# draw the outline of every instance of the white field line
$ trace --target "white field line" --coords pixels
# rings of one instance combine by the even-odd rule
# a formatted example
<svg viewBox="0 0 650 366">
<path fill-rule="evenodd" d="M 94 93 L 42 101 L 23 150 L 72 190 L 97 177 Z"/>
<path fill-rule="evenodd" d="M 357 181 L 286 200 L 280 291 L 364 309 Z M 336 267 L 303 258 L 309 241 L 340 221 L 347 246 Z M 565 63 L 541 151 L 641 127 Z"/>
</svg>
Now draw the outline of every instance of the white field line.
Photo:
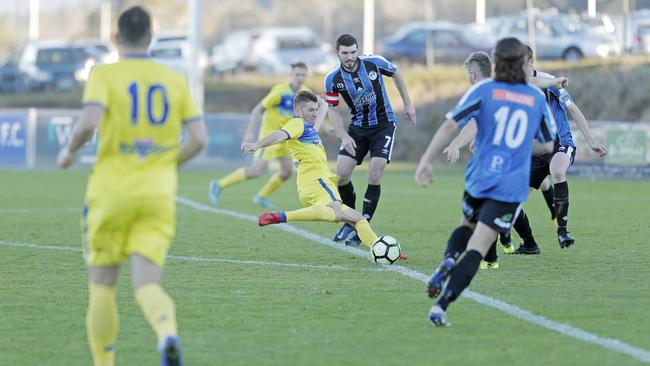
<svg viewBox="0 0 650 366">
<path fill-rule="evenodd" d="M 488 306 L 520 319 L 559 333 L 569 337 L 591 343 L 616 352 L 628 355 L 642 362 L 650 363 L 650 351 L 633 346 L 614 338 L 606 338 L 570 325 L 552 320 L 532 313 L 519 307 L 467 289 L 461 295 L 482 304 Z M 330 240 L 308 231 L 285 224 L 271 226 L 276 228 L 333 248 L 370 259 L 371 257 L 369 252 L 337 244 Z M 229 210 L 211 207 L 183 197 L 177 196 L 177 202 L 200 211 L 223 215 L 257 223 L 257 217 Z M 399 265 L 384 265 L 380 267 L 388 271 L 393 271 L 419 281 L 426 282 L 430 276 Z"/>
<path fill-rule="evenodd" d="M 80 208 L 0 208 L 0 214 L 23 213 L 27 214 L 32 213 L 37 213 L 60 212 L 76 212 L 81 214 L 83 208 L 79 207 Z"/>
<path fill-rule="evenodd" d="M 188 256 L 168 255 L 167 258 L 172 260 L 188 262 L 205 262 L 220 263 L 240 265 L 253 265 L 260 266 L 283 267 L 306 269 L 325 270 L 352 271 L 359 271 L 374 272 L 385 271 L 385 268 L 370 268 L 348 267 L 337 265 L 313 265 L 309 264 L 271 261 L 243 260 L 219 258 L 209 258 L 193 256 Z M 30 243 L 23 243 L 0 241 L 0 246 L 8 247 L 29 248 L 47 250 L 67 251 L 80 252 L 83 250 L 79 247 L 45 245 Z"/>
</svg>

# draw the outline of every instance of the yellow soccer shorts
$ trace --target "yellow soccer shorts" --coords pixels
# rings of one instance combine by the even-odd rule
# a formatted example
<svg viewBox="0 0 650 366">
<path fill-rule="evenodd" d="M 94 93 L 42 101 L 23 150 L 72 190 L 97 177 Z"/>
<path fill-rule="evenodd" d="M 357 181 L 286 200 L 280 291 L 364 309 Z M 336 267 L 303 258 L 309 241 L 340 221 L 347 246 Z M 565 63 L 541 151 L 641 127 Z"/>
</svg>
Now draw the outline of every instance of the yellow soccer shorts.
<svg viewBox="0 0 650 366">
<path fill-rule="evenodd" d="M 334 201 L 341 201 L 341 199 L 334 179 L 330 178 L 320 178 L 300 185 L 299 184 L 298 189 L 299 198 L 304 207 L 315 205 L 319 205 L 326 206 Z"/>
<path fill-rule="evenodd" d="M 133 254 L 138 254 L 150 260 L 160 266 L 164 265 L 166 256 L 175 232 L 175 202 L 174 197 L 141 198 L 125 197 L 105 197 L 101 198 L 89 198 L 84 207 L 82 221 L 83 242 L 85 259 L 88 265 L 97 266 L 117 265 Z"/>
</svg>

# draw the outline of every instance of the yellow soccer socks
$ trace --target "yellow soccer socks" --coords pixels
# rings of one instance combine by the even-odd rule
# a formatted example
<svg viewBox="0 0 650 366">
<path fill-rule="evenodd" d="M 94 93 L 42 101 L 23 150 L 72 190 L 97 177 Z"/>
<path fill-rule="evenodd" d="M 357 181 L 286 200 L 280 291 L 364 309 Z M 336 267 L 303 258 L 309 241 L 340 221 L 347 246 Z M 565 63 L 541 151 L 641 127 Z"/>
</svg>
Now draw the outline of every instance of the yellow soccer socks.
<svg viewBox="0 0 650 366">
<path fill-rule="evenodd" d="M 377 234 L 371 228 L 368 221 L 364 219 L 364 220 L 359 221 L 355 224 L 355 228 L 360 239 L 361 239 L 362 243 L 370 247 L 374 241 L 378 238 Z"/>
<path fill-rule="evenodd" d="M 224 189 L 242 182 L 246 180 L 245 168 L 239 168 L 225 177 L 218 180 L 219 186 L 220 188 Z"/>
<path fill-rule="evenodd" d="M 334 209 L 329 207 L 325 206 L 314 205 L 297 210 L 293 211 L 288 211 L 284 212 L 287 221 L 328 221 L 332 222 L 336 220 L 335 213 Z M 283 212 L 279 214 L 282 216 Z"/>
<path fill-rule="evenodd" d="M 145 317 L 156 333 L 159 342 L 168 336 L 177 336 L 177 326 L 175 310 L 175 305 L 172 299 L 164 292 L 159 284 L 155 283 L 149 283 L 139 287 L 135 292 L 135 297 Z"/>
<path fill-rule="evenodd" d="M 112 287 L 91 283 L 89 285 L 89 302 L 86 319 L 87 334 L 91 350 L 94 366 L 113 366 L 115 363 L 115 343 L 117 339 L 119 324 L 118 311 L 115 296 L 115 287 Z"/>
<path fill-rule="evenodd" d="M 284 181 L 282 179 L 279 174 L 274 174 L 261 189 L 258 193 L 257 195 L 261 197 L 267 197 L 269 196 L 278 189 L 280 188 Z"/>
</svg>

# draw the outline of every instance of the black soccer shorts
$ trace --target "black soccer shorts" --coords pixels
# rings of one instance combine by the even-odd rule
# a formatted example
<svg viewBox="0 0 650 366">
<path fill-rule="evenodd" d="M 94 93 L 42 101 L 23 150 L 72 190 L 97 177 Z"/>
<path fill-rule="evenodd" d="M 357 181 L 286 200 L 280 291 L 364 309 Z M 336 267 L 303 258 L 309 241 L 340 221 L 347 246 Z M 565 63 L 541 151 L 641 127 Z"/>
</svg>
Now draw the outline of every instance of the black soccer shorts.
<svg viewBox="0 0 650 366">
<path fill-rule="evenodd" d="M 462 206 L 462 210 L 463 214 L 468 221 L 472 223 L 481 222 L 500 233 L 507 233 L 510 229 L 521 209 L 522 203 L 514 203 L 498 201 L 491 199 L 483 199 L 475 198 L 464 191 Z"/>
<path fill-rule="evenodd" d="M 564 153 L 569 155 L 570 164 L 573 164 L 576 153 L 576 147 L 565 145 L 560 145 L 557 139 L 553 152 L 532 157 L 531 164 L 530 182 L 529 186 L 538 190 L 544 180 L 550 173 L 550 163 L 554 155 L 558 153 Z"/>
<path fill-rule="evenodd" d="M 353 155 L 343 148 L 340 148 L 339 155 L 348 156 L 356 160 L 357 165 L 361 165 L 365 157 L 369 152 L 371 157 L 378 157 L 385 158 L 389 164 L 391 159 L 394 141 L 396 127 L 394 123 L 382 124 L 375 127 L 361 127 L 350 125 L 348 129 L 349 134 L 356 144 L 355 154 Z"/>
</svg>

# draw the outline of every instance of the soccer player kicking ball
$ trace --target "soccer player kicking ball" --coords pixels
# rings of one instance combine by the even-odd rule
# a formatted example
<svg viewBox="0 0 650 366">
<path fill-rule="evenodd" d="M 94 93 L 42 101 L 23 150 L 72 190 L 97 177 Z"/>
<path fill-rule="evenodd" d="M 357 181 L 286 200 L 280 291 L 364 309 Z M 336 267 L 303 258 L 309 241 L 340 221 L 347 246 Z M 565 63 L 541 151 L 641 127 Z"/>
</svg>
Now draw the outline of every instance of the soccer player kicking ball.
<svg viewBox="0 0 650 366">
<path fill-rule="evenodd" d="M 199 153 L 207 142 L 204 122 L 191 96 L 185 76 L 148 58 L 147 51 L 152 35 L 150 15 L 137 5 L 120 14 L 116 39 L 121 59 L 118 63 L 94 66 L 84 91 L 82 116 L 74 129 L 69 145 L 61 150 L 57 162 L 64 170 L 73 164 L 76 151 L 91 137 L 96 128 L 100 129 L 97 160 L 88 181 L 82 222 L 85 258 L 89 268 L 89 301 L 86 319 L 87 332 L 94 366 L 114 366 L 119 321 L 116 299 L 116 286 L 121 263 L 130 257 L 134 297 L 157 336 L 162 365 L 183 365 L 174 302 L 161 286 L 162 268 L 175 231 L 175 200 L 177 188 L 177 166 Z M 187 132 L 186 142 L 179 148 L 178 144 L 183 127 Z"/>
<path fill-rule="evenodd" d="M 280 129 L 273 132 L 256 142 L 242 144 L 242 152 L 247 155 L 263 148 L 287 141 L 292 157 L 297 168 L 297 184 L 300 201 L 306 207 L 294 211 L 266 212 L 260 216 L 258 222 L 259 226 L 283 223 L 291 221 L 314 221 L 345 222 L 351 225 L 356 229 L 363 244 L 370 246 L 378 237 L 362 214 L 341 203 L 340 197 L 336 189 L 337 176 L 328 168 L 326 152 L 317 131 L 321 126 L 327 114 L 326 102 L 309 91 L 300 91 L 296 96 L 294 102 L 294 108 L 298 117 L 290 120 Z M 339 124 L 335 127 L 343 128 Z"/>
<path fill-rule="evenodd" d="M 476 122 L 478 132 L 473 155 L 465 171 L 465 190 L 463 198 L 461 223 L 450 236 L 444 258 L 429 280 L 427 286 L 429 296 L 434 298 L 440 294 L 444 284 L 448 281 L 441 298 L 430 310 L 429 319 L 436 326 L 448 326 L 446 311 L 450 303 L 454 301 L 470 283 L 477 272 L 481 261 L 500 233 L 509 230 L 521 207 L 522 202 L 527 200 L 532 153 L 539 154 L 552 150 L 556 127 L 543 93 L 539 88 L 527 84 L 523 66 L 528 59 L 525 46 L 515 38 L 506 38 L 499 41 L 494 49 L 495 69 L 495 78 L 476 83 L 462 98 L 456 107 L 446 114 L 447 119 L 439 128 L 421 159 L 416 172 L 416 182 L 426 187 L 432 180 L 432 168 L 430 161 L 443 148 L 459 125 L 463 125 L 473 118 Z"/>
<path fill-rule="evenodd" d="M 278 189 L 291 175 L 293 170 L 288 149 L 285 142 L 257 151 L 251 165 L 245 168 L 240 168 L 220 179 L 210 181 L 209 188 L 209 198 L 212 204 L 218 205 L 220 196 L 225 189 L 245 181 L 260 177 L 268 168 L 269 162 L 274 160 L 278 162 L 279 171 L 273 175 L 255 196 L 253 202 L 263 207 L 270 208 L 275 208 L 275 204 L 270 200 L 269 196 Z M 297 92 L 301 90 L 308 90 L 303 86 L 308 74 L 308 68 L 306 62 L 297 61 L 291 64 L 291 82 L 275 85 L 268 94 L 253 109 L 244 137 L 243 142 L 254 142 L 254 135 L 259 117 L 263 113 L 262 123 L 259 133 L 259 139 L 282 127 L 287 121 L 293 117 L 293 101 Z"/>
</svg>

